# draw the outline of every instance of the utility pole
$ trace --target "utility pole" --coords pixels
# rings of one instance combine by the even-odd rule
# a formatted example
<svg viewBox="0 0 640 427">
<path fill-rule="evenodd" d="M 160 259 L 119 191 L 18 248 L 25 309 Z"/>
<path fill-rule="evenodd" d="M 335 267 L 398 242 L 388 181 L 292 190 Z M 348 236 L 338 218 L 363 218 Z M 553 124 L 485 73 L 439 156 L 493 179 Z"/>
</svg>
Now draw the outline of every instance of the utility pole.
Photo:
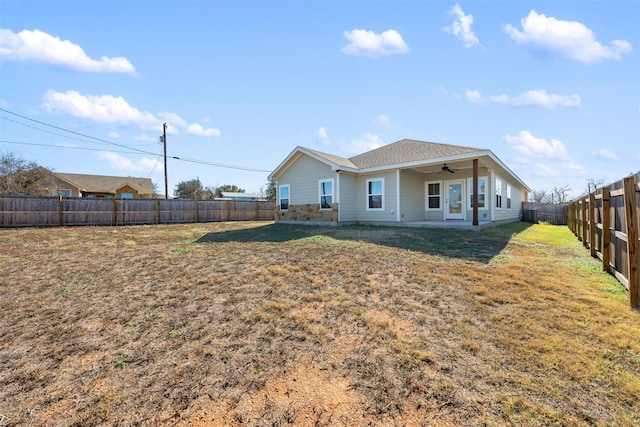
<svg viewBox="0 0 640 427">
<path fill-rule="evenodd" d="M 163 125 L 163 133 L 164 155 L 164 167 L 165 189 L 165 199 L 168 199 L 168 185 L 167 164 L 167 153 L 166 130 L 167 126 L 166 121 Z"/>
</svg>

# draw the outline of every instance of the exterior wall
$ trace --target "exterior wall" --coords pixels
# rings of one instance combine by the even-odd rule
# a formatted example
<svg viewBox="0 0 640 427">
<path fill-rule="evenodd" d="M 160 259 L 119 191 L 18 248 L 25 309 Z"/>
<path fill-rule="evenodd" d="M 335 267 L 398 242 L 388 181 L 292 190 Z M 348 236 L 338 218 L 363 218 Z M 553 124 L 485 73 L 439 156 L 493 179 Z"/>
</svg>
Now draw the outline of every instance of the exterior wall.
<svg viewBox="0 0 640 427">
<path fill-rule="evenodd" d="M 364 222 L 397 222 L 397 187 L 396 170 L 392 171 L 387 171 L 368 174 L 358 176 L 356 182 L 356 209 L 357 221 Z M 384 206 L 384 210 L 367 210 L 367 179 L 384 178 L 384 193 L 383 191 Z"/>
<path fill-rule="evenodd" d="M 320 206 L 317 202 L 316 204 L 290 205 L 288 211 L 281 212 L 278 205 L 276 205 L 275 212 L 275 218 L 276 222 L 285 221 L 327 222 L 332 222 L 337 223 L 338 219 L 338 203 L 333 203 L 331 210 L 321 210 Z"/>
<path fill-rule="evenodd" d="M 339 201 L 340 211 L 340 222 L 353 222 L 357 221 L 357 209 L 356 207 L 358 198 L 357 189 L 357 180 L 355 175 L 340 173 L 340 183 L 339 187 L 340 195 Z"/>
<path fill-rule="evenodd" d="M 401 221 L 420 221 L 425 219 L 425 193 L 424 174 L 410 170 L 404 170 L 400 172 L 400 184 L 401 194 L 400 198 L 401 210 Z"/>
<path fill-rule="evenodd" d="M 508 180 L 502 176 L 494 173 L 494 188 L 495 190 L 495 180 L 499 178 L 502 182 L 502 208 L 494 207 L 494 213 L 493 217 L 494 221 L 504 221 L 516 219 L 520 219 L 522 203 L 524 200 L 524 191 L 518 188 L 513 182 Z M 511 208 L 507 209 L 507 184 L 511 185 Z M 496 195 L 494 190 L 493 194 L 493 203 L 495 207 Z"/>
<path fill-rule="evenodd" d="M 332 171 L 331 167 L 315 160 L 305 155 L 301 155 L 277 180 L 278 192 L 277 196 L 279 201 L 279 186 L 284 185 L 290 185 L 290 205 L 299 205 L 314 204 L 319 205 L 319 181 L 323 179 L 334 179 L 334 203 L 336 200 L 336 172 Z"/>
<path fill-rule="evenodd" d="M 50 175 L 51 183 L 49 187 L 49 192 L 51 196 L 56 196 L 59 194 L 58 191 L 63 190 L 70 190 L 70 197 L 78 197 L 80 196 L 79 192 L 77 188 L 62 180 L 53 175 Z"/>
</svg>

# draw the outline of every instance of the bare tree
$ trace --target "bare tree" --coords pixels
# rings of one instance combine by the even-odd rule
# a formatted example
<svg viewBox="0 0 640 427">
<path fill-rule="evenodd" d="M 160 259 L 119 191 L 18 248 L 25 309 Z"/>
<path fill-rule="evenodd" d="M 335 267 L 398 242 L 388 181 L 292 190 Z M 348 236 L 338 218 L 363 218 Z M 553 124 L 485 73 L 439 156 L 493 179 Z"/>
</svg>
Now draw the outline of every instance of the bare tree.
<svg viewBox="0 0 640 427">
<path fill-rule="evenodd" d="M 529 197 L 531 202 L 538 203 L 547 203 L 549 198 L 549 197 L 546 190 L 542 189 L 543 190 L 533 190 Z"/>
<path fill-rule="evenodd" d="M 40 166 L 36 162 L 24 160 L 13 153 L 0 153 L 0 194 L 7 195 L 27 195 L 36 196 L 49 195 L 49 188 L 52 183 L 52 176 L 50 171 Z"/>
<path fill-rule="evenodd" d="M 568 202 L 568 196 L 572 188 L 567 184 L 563 186 L 559 187 L 554 187 L 551 193 L 551 202 L 558 204 L 564 204 Z"/>
<path fill-rule="evenodd" d="M 602 186 L 605 182 L 605 178 L 594 179 L 596 178 L 588 178 L 587 181 L 587 194 L 589 194 L 596 191 L 598 187 Z"/>
</svg>

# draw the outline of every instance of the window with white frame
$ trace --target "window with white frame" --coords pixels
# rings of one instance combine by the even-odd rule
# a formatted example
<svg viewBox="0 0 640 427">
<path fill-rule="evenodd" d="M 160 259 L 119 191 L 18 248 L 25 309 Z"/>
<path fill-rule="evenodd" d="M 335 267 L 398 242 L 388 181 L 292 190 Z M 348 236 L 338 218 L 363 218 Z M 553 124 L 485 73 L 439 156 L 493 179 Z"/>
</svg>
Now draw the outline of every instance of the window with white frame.
<svg viewBox="0 0 640 427">
<path fill-rule="evenodd" d="M 512 191 L 511 186 L 512 185 L 508 184 L 506 186 L 506 199 L 507 209 L 511 209 L 511 203 L 512 199 L 511 192 Z"/>
<path fill-rule="evenodd" d="M 478 177 L 478 209 L 487 209 L 486 198 L 486 187 L 487 177 Z M 473 179 L 468 179 L 469 197 L 469 207 L 473 209 Z"/>
<path fill-rule="evenodd" d="M 366 181 L 367 189 L 367 210 L 384 210 L 384 178 L 376 178 L 374 179 L 369 179 Z"/>
<path fill-rule="evenodd" d="M 442 195 L 442 184 L 439 180 L 435 182 L 426 182 L 426 210 L 442 210 L 442 201 L 441 203 Z"/>
<path fill-rule="evenodd" d="M 495 183 L 495 187 L 496 187 L 495 191 L 496 195 L 496 208 L 502 209 L 502 183 L 501 179 L 497 178 L 496 177 Z"/>
<path fill-rule="evenodd" d="M 281 211 L 287 211 L 289 206 L 290 200 L 290 186 L 288 185 L 283 185 L 279 187 L 279 206 Z"/>
<path fill-rule="evenodd" d="M 333 202 L 333 180 L 332 179 L 328 180 L 323 180 L 319 181 L 319 189 L 320 209 L 331 209 Z"/>
</svg>

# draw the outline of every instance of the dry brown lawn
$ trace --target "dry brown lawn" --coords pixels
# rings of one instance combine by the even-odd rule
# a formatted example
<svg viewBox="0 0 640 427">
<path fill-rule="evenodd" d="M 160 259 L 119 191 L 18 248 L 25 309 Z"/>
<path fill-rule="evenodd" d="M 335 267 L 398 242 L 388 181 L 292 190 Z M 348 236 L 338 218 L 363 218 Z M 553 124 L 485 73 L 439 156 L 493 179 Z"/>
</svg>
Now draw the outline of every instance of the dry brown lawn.
<svg viewBox="0 0 640 427">
<path fill-rule="evenodd" d="M 376 227 L 301 227 L 260 223 L 213 223 L 171 226 L 95 227 L 0 230 L 0 425 L 177 425 L 181 426 L 376 425 L 524 425 L 640 426 L 640 313 L 629 308 L 626 291 L 593 260 L 565 226 L 515 224 L 477 232 Z"/>
</svg>

